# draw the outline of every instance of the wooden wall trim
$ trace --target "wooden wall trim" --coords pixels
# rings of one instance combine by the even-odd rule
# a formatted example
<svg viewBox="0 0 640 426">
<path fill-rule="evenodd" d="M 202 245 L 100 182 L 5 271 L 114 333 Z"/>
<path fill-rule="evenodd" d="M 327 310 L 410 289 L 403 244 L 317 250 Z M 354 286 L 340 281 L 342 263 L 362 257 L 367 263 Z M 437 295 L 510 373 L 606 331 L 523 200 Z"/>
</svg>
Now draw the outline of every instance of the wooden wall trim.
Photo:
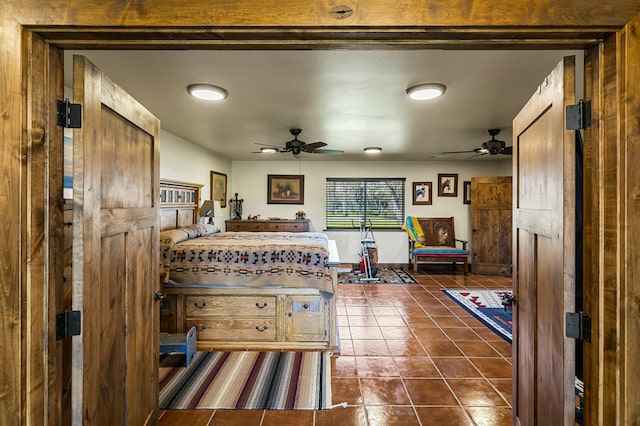
<svg viewBox="0 0 640 426">
<path fill-rule="evenodd" d="M 63 206 L 62 191 L 63 139 L 62 128 L 57 126 L 55 104 L 57 99 L 63 99 L 62 51 L 51 47 L 36 34 L 28 32 L 25 41 L 29 54 L 24 56 L 27 81 L 26 136 L 24 140 L 25 164 L 25 187 L 26 202 L 31 208 L 26 212 L 28 216 L 23 223 L 23 239 L 29 262 L 25 263 L 24 300 L 24 318 L 22 330 L 24 349 L 23 358 L 28 367 L 25 372 L 25 407 L 27 424 L 47 424 L 49 419 L 60 419 L 62 386 L 60 373 L 62 364 L 61 357 L 62 342 L 56 340 L 55 319 L 61 310 L 63 295 Z"/>
<path fill-rule="evenodd" d="M 621 351 L 619 376 L 621 381 L 620 401 L 636 401 L 621 405 L 620 424 L 633 424 L 640 420 L 640 404 L 638 404 L 638 390 L 640 386 L 640 314 L 640 244 L 640 220 L 640 172 L 637 163 L 640 153 L 640 102 L 637 97 L 640 92 L 640 15 L 637 15 L 620 33 L 620 47 L 623 51 L 620 55 L 620 68 L 618 78 L 621 84 L 620 97 L 621 110 L 619 139 L 621 143 L 620 171 L 622 183 L 620 187 L 622 203 L 620 229 L 621 258 L 618 264 L 622 274 L 620 278 L 621 294 L 620 316 L 622 320 L 620 331 L 620 343 Z"/>
<path fill-rule="evenodd" d="M 371 26 L 380 27 L 413 25 L 439 27 L 466 27 L 497 26 L 512 27 L 524 25 L 531 27 L 598 26 L 610 26 L 621 28 L 637 13 L 638 5 L 636 0 L 610 0 L 606 2 L 598 0 L 569 1 L 539 0 L 515 0 L 508 2 L 497 0 L 429 0 L 425 1 L 405 0 L 381 0 L 365 2 L 316 2 L 293 0 L 283 0 L 276 2 L 266 2 L 262 0 L 231 0 L 223 1 L 195 0 L 187 2 L 177 2 L 169 0 L 140 0 L 136 2 L 104 2 L 92 0 L 4 0 L 8 7 L 15 15 L 19 22 L 26 26 L 68 25 L 81 26 L 117 26 L 130 27 L 138 25 L 162 27 L 178 26 L 208 27 L 219 25 L 235 27 L 248 26 L 252 27 L 313 26 L 324 27 Z"/>
<path fill-rule="evenodd" d="M 175 2 L 164 0 L 140 0 L 136 2 L 108 3 L 91 0 L 6 0 L 0 4 L 0 161 L 0 209 L 5 217 L 0 226 L 3 261 L 0 265 L 0 361 L 0 424 L 21 424 L 27 421 L 27 384 L 35 385 L 29 401 L 54 401 L 55 377 L 47 383 L 27 380 L 29 339 L 20 335 L 32 325 L 22 306 L 29 289 L 49 284 L 32 278 L 56 275 L 52 259 L 35 259 L 38 270 L 27 271 L 34 257 L 27 249 L 28 240 L 37 256 L 55 253 L 57 236 L 47 227 L 56 226 L 57 208 L 31 191 L 31 185 L 39 185 L 27 171 L 26 140 L 31 122 L 26 121 L 28 108 L 26 56 L 30 53 L 26 33 L 35 32 L 48 42 L 59 46 L 127 48 L 192 47 L 264 49 L 269 48 L 421 48 L 440 45 L 449 48 L 586 46 L 618 30 L 638 12 L 638 0 L 563 2 L 548 0 L 485 1 L 451 0 L 382 0 L 351 5 L 352 15 L 339 20 L 331 13 L 332 3 L 318 2 L 244 0 Z M 622 168 L 620 150 L 628 151 L 626 158 L 637 158 L 638 98 L 638 46 L 638 17 L 621 37 L 609 38 L 605 45 L 592 74 L 599 74 L 592 90 L 599 93 L 601 111 L 590 159 L 594 163 L 588 177 L 599 188 L 588 206 L 585 222 L 594 221 L 584 247 L 593 246 L 590 286 L 592 292 L 591 309 L 597 320 L 598 343 L 589 349 L 597 376 L 590 379 L 592 404 L 587 413 L 594 420 L 588 424 L 630 423 L 638 416 L 632 397 L 638 378 L 638 305 L 639 296 L 630 284 L 640 275 L 635 248 L 620 245 L 639 235 L 634 219 L 638 212 L 638 179 L 634 170 Z M 621 367 L 614 361 L 616 344 L 622 345 Z M 56 171 L 31 161 L 29 168 L 41 166 L 52 180 Z M 46 411 L 31 405 L 32 420 Z M 50 424 L 56 422 L 55 408 L 51 408 Z M 36 299 L 28 302 L 45 314 Z M 623 103 L 633 101 L 633 106 L 621 112 Z M 48 195 L 55 197 L 54 187 L 48 186 Z M 622 194 L 619 179 L 627 183 Z M 616 80 L 627 85 L 617 89 Z M 614 52 L 625 49 L 622 57 Z"/>
<path fill-rule="evenodd" d="M 0 5 L 0 93 L 0 180 L 2 187 L 0 194 L 0 210 L 4 218 L 0 223 L 0 245 L 2 261 L 0 267 L 0 365 L 0 425 L 20 424 L 23 414 L 24 388 L 23 384 L 24 370 L 21 357 L 23 345 L 21 338 L 21 330 L 23 319 L 21 304 L 24 253 L 22 248 L 23 208 L 23 193 L 21 185 L 23 168 L 22 151 L 22 125 L 24 121 L 23 111 L 22 42 L 23 30 L 4 6 Z"/>
<path fill-rule="evenodd" d="M 593 114 L 593 126 L 585 131 L 585 188 L 595 189 L 585 193 L 585 256 L 584 260 L 585 311 L 592 319 L 592 343 L 585 343 L 585 393 L 585 424 L 633 424 L 640 416 L 640 406 L 635 402 L 640 375 L 640 290 L 636 284 L 640 276 L 640 248 L 636 243 L 640 238 L 640 224 L 637 219 L 640 211 L 640 172 L 634 162 L 640 154 L 640 137 L 637 130 L 640 126 L 640 103 L 634 96 L 640 92 L 640 39 L 636 29 L 640 24 L 640 14 L 620 32 L 606 40 L 601 46 L 590 49 L 585 56 L 585 81 L 592 83 L 585 86 L 585 98 L 592 100 Z"/>
</svg>

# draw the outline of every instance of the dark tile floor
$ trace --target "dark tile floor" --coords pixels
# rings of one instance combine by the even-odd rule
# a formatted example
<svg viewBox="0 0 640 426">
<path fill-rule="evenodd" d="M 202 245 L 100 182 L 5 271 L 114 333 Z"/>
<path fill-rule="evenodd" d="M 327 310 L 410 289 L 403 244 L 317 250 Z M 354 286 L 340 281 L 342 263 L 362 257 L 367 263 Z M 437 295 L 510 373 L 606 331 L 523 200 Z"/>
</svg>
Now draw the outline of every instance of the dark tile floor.
<svg viewBox="0 0 640 426">
<path fill-rule="evenodd" d="M 160 425 L 263 425 L 294 426 L 399 425 L 512 425 L 511 393 L 512 361 L 511 345 L 492 332 L 440 291 L 445 288 L 511 288 L 511 278 L 477 275 L 452 275 L 432 274 L 422 271 L 416 277 L 420 284 L 340 284 L 337 302 L 342 352 L 332 358 L 332 391 L 334 405 L 345 401 L 348 406 L 319 411 L 233 410 L 169 410 L 161 412 Z"/>
</svg>

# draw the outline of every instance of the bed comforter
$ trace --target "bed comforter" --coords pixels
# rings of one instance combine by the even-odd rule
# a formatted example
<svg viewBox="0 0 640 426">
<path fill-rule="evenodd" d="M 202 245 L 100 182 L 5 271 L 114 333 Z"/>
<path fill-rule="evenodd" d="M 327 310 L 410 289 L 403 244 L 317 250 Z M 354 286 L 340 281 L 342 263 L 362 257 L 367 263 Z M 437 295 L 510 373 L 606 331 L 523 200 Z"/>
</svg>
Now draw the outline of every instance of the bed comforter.
<svg viewBox="0 0 640 426">
<path fill-rule="evenodd" d="M 313 288 L 333 294 L 333 288 L 328 263 L 328 239 L 325 234 L 319 233 L 228 232 L 209 234 L 191 233 L 188 238 L 169 238 L 161 236 L 161 268 L 167 275 L 164 285 L 186 287 L 280 287 Z"/>
</svg>

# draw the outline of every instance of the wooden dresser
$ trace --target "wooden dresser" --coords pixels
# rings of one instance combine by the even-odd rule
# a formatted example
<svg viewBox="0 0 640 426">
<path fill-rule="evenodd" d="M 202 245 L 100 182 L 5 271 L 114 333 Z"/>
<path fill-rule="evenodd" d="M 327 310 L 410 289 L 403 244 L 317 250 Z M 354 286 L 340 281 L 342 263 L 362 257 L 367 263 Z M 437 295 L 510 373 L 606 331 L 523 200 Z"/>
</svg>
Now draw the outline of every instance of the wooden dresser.
<svg viewBox="0 0 640 426">
<path fill-rule="evenodd" d="M 226 220 L 226 231 L 265 232 L 309 232 L 310 227 L 308 219 L 293 219 L 289 220 L 285 219 L 261 220 Z"/>
</svg>

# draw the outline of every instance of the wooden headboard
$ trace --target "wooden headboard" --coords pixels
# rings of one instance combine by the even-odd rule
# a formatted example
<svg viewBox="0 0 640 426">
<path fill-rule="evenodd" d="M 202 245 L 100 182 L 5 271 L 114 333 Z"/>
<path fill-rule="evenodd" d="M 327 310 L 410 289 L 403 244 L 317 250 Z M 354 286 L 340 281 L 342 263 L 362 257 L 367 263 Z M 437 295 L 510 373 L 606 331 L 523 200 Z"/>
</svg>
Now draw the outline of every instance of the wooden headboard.
<svg viewBox="0 0 640 426">
<path fill-rule="evenodd" d="M 173 229 L 197 223 L 199 218 L 199 206 L 200 194 L 203 184 L 198 184 L 164 179 L 160 179 L 160 230 Z"/>
</svg>

